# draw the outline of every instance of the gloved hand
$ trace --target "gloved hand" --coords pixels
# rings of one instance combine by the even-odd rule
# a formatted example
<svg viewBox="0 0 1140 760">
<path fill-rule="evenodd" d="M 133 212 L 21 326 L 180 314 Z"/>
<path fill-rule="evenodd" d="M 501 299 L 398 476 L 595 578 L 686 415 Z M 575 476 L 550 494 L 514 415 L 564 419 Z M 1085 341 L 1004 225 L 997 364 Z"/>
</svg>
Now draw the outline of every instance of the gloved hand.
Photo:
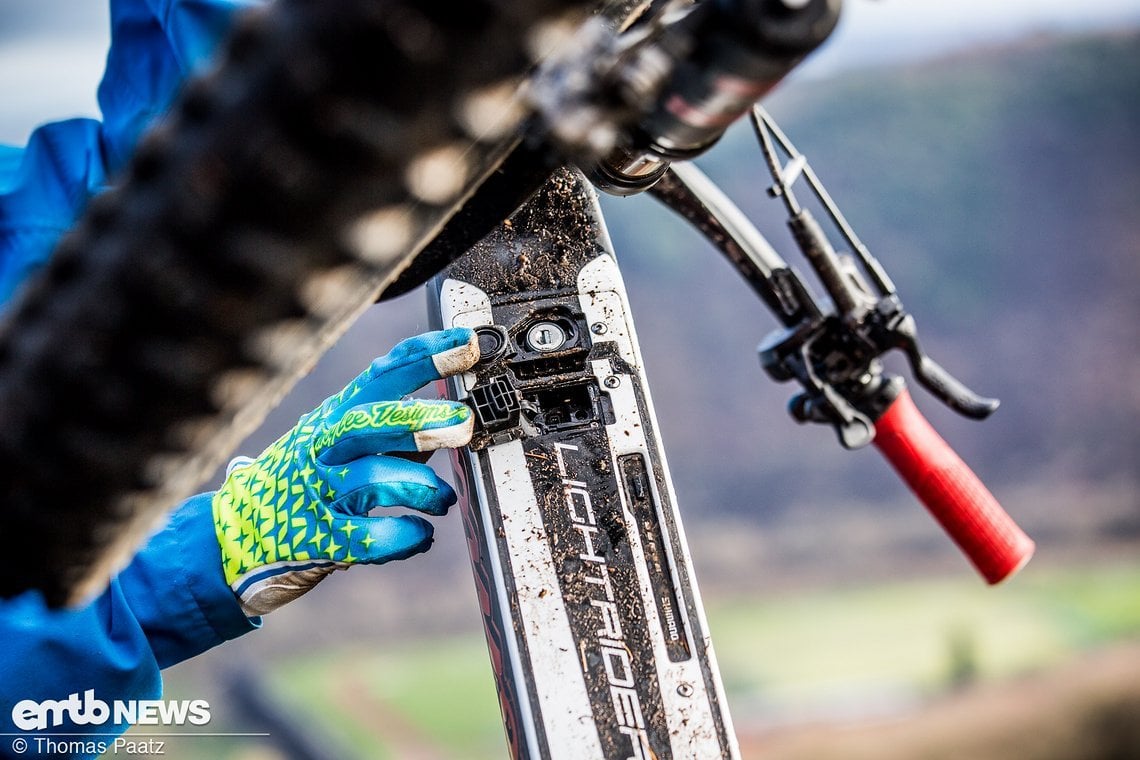
<svg viewBox="0 0 1140 760">
<path fill-rule="evenodd" d="M 255 460 L 235 460 L 222 487 L 214 494 L 212 506 L 225 577 L 248 616 L 265 614 L 303 594 L 331 572 L 358 564 L 377 564 L 423 552 L 432 544 L 433 527 L 419 516 L 366 516 L 374 507 L 405 506 L 430 515 L 443 514 L 456 500 L 455 492 L 426 465 L 385 454 L 431 450 L 464 445 L 470 440 L 474 418 L 464 404 L 442 400 L 400 399 L 426 383 L 469 369 L 480 356 L 474 332 L 460 328 L 406 339 L 336 395 L 305 416 Z"/>
</svg>

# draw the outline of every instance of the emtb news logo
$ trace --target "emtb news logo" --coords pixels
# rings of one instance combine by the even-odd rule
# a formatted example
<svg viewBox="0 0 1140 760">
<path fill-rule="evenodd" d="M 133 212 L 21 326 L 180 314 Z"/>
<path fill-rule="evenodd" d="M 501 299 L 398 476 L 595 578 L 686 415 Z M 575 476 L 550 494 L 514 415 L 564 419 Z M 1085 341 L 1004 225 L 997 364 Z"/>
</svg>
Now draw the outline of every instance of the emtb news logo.
<svg viewBox="0 0 1140 760">
<path fill-rule="evenodd" d="M 12 709 L 11 717 L 14 725 L 22 731 L 38 731 L 61 726 L 67 721 L 77 726 L 99 726 L 109 723 L 126 726 L 141 725 L 183 726 L 188 724 L 198 726 L 207 725 L 211 719 L 210 707 L 207 701 L 202 699 L 173 701 L 155 700 L 115 700 L 109 703 L 96 697 L 93 689 L 82 693 L 72 693 L 66 699 L 37 701 L 27 699 L 17 702 Z"/>
</svg>

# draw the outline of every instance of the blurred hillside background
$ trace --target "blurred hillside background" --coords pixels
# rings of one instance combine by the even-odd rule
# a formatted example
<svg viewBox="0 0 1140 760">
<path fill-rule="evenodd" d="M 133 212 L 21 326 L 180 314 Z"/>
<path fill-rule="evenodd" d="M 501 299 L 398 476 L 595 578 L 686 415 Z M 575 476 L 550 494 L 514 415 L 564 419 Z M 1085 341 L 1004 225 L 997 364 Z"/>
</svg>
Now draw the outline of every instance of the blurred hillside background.
<svg viewBox="0 0 1140 760">
<path fill-rule="evenodd" d="M 894 277 L 932 356 L 975 389 L 1004 403 L 984 424 L 960 419 L 918 389 L 915 401 L 1038 543 L 1038 556 L 1020 576 L 997 590 L 983 584 L 873 450 L 845 452 L 827 427 L 798 427 L 783 410 L 794 388 L 774 385 L 759 367 L 754 346 L 777 324 L 735 274 L 697 235 L 647 198 L 603 199 L 611 231 L 624 268 L 663 434 L 741 741 L 749 758 L 1137 758 L 1140 746 L 1140 216 L 1140 26 L 1089 31 L 1070 27 L 1028 37 L 998 36 L 969 47 L 929 47 L 853 69 L 829 49 L 818 66 L 782 87 L 766 104 L 811 162 L 859 234 Z M 497 758 L 505 749 L 459 520 L 437 520 L 437 544 L 426 557 L 335 576 L 307 598 L 266 618 L 265 629 L 166 673 L 171 698 L 208 698 L 218 731 L 271 733 L 270 739 L 205 738 L 170 741 L 166 757 Z M 253 454 L 400 338 L 428 329 L 423 295 L 413 294 L 370 311 L 241 449 Z M 745 208 L 783 254 L 795 255 L 749 129 L 736 129 L 699 163 Z"/>
</svg>

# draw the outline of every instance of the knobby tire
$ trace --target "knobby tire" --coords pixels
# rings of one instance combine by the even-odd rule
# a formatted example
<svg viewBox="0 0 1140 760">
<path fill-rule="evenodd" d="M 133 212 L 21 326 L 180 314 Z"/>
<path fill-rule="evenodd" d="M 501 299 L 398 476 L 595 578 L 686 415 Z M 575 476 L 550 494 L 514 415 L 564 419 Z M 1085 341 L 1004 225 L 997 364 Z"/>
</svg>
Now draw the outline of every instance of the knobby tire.
<svg viewBox="0 0 1140 760">
<path fill-rule="evenodd" d="M 171 508 L 195 491 L 309 366 L 392 281 L 511 147 L 513 133 L 480 140 L 468 115 L 471 94 L 511 86 L 534 63 L 537 26 L 594 4 L 580 0 L 475 0 L 460 4 L 420 0 L 283 0 L 240 18 L 213 71 L 189 83 L 171 113 L 143 139 L 129 167 L 112 189 L 97 197 L 11 311 L 0 336 L 0 475 L 8 493 L 0 512 L 0 533 L 5 559 L 0 576 L 0 597 L 38 588 L 53 607 L 82 599 L 101 588 Z M 423 158 L 433 155 L 458 173 L 434 189 Z M 626 2 L 607 9 L 615 19 L 629 13 L 638 3 Z"/>
</svg>

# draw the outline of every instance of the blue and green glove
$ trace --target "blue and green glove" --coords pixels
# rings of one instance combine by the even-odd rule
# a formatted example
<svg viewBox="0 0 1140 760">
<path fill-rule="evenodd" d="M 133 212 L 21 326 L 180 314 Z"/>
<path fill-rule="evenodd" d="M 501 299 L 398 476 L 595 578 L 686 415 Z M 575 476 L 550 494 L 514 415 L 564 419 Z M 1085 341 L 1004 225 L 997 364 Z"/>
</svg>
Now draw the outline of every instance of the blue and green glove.
<svg viewBox="0 0 1140 760">
<path fill-rule="evenodd" d="M 404 398 L 425 384 L 469 369 L 480 357 L 476 336 L 468 329 L 454 329 L 406 339 L 336 395 L 329 398 L 255 459 L 235 459 L 212 504 L 226 582 L 231 586 L 248 616 L 263 615 L 300 596 L 333 571 L 359 564 L 378 564 L 425 551 L 432 543 L 432 524 L 418 516 L 367 516 L 372 508 L 403 506 L 431 515 L 442 515 L 457 500 L 454 491 L 427 465 L 390 455 L 394 452 L 422 452 L 464 445 L 471 439 L 473 419 L 469 408 L 457 402 Z"/>
</svg>

